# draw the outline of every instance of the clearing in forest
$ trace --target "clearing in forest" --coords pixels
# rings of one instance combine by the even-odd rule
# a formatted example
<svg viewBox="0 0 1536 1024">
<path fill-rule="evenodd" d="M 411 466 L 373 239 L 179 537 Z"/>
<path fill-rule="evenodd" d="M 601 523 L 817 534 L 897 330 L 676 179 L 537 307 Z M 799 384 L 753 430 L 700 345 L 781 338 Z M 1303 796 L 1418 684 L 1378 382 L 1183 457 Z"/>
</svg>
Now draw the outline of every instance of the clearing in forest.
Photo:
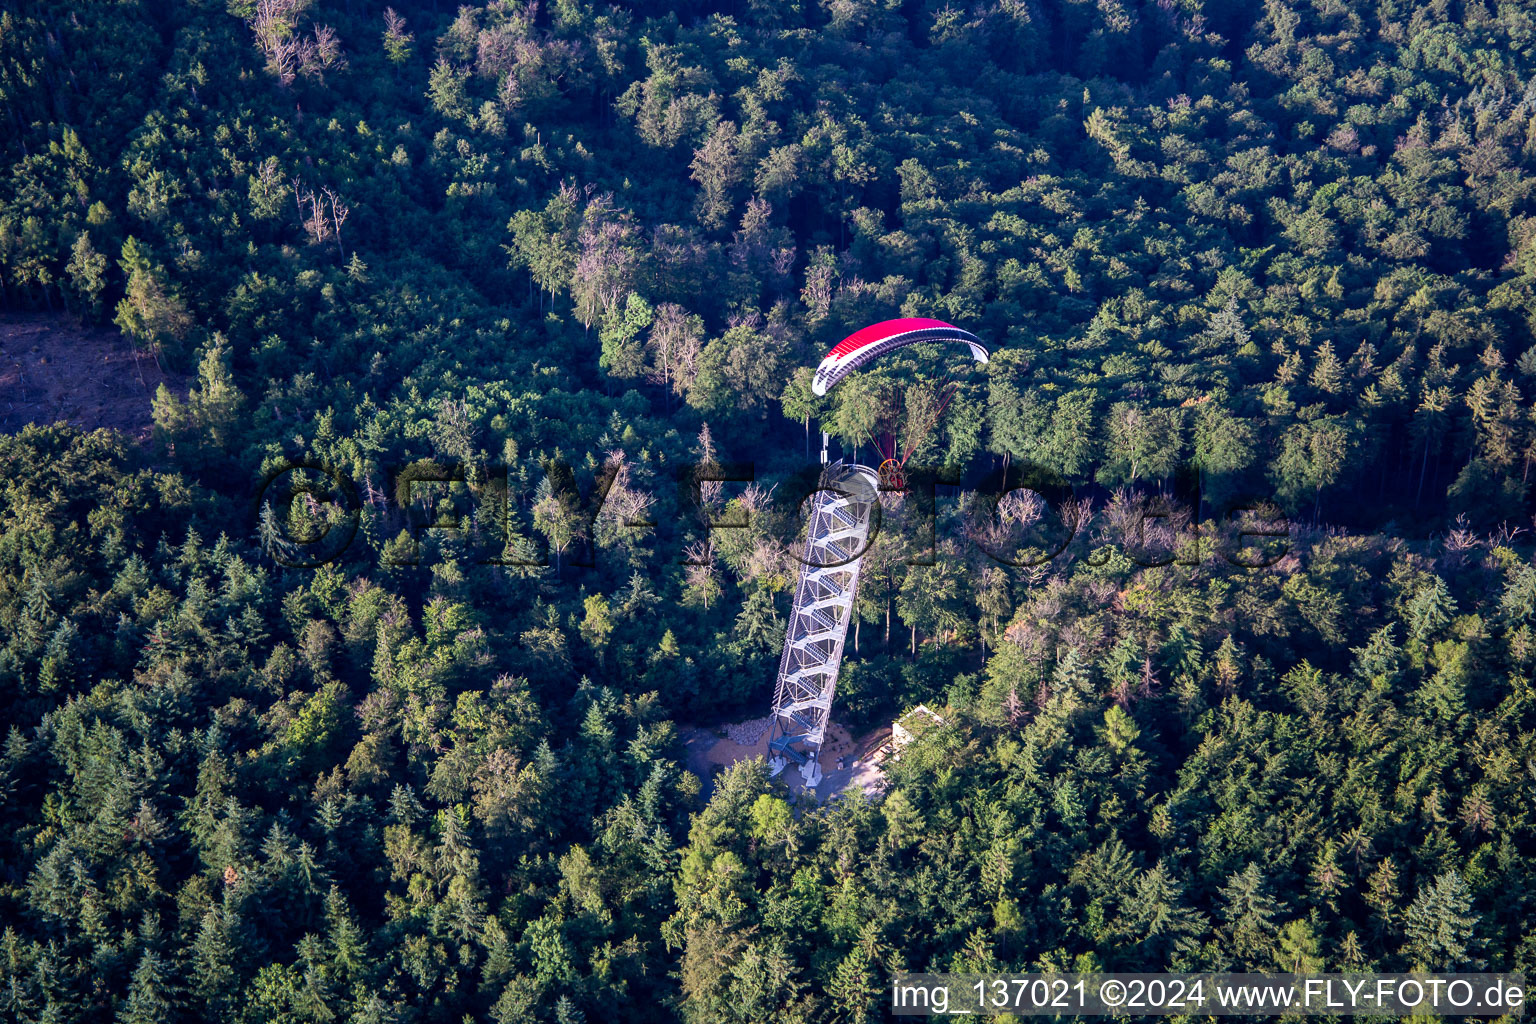
<svg viewBox="0 0 1536 1024">
<path fill-rule="evenodd" d="M 827 741 L 819 750 L 823 779 L 815 789 L 818 798 L 824 803 L 852 787 L 861 788 L 869 796 L 876 797 L 883 791 L 884 777 L 879 766 L 888 752 L 889 726 L 874 729 L 857 738 L 852 737 L 848 730 L 834 722 L 828 725 Z M 757 757 L 768 758 L 767 731 L 764 727 L 755 742 L 745 743 L 732 738 L 732 733 L 742 736 L 742 729 L 757 722 L 711 727 L 680 725 L 680 734 L 687 752 L 687 767 L 704 781 L 704 798 L 710 794 L 713 774 L 738 761 Z M 800 772 L 790 769 L 778 776 L 793 792 L 798 793 L 804 788 Z M 747 736 L 759 730 L 746 728 Z"/>
<path fill-rule="evenodd" d="M 140 443 L 148 443 L 152 428 L 151 405 L 156 388 L 163 380 L 180 395 L 186 389 L 176 377 L 162 372 L 152 356 L 135 350 L 126 337 L 114 330 L 77 325 L 71 318 L 58 315 L 0 313 L 0 432 L 14 433 L 27 423 L 49 424 L 61 420 L 86 430 L 104 427 L 120 430 Z"/>
</svg>

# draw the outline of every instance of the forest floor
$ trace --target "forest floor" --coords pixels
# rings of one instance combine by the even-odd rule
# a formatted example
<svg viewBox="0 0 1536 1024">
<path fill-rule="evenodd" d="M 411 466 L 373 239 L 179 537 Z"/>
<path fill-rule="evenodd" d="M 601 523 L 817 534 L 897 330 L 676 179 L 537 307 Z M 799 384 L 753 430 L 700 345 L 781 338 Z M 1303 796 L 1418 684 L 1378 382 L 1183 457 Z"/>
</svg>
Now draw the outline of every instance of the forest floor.
<svg viewBox="0 0 1536 1024">
<path fill-rule="evenodd" d="M 136 351 L 125 336 L 114 330 L 79 326 L 69 316 L 0 312 L 0 432 L 14 433 L 27 423 L 49 424 L 63 419 L 84 430 L 106 427 L 121 431 L 142 444 L 149 442 L 152 430 L 151 402 L 158 383 L 165 382 L 180 395 L 186 394 L 185 382 L 160 370 L 152 356 Z"/>
<path fill-rule="evenodd" d="M 845 728 L 835 722 L 829 724 L 826 741 L 821 748 L 819 760 L 824 780 L 814 789 L 821 802 L 833 799 L 851 787 L 858 787 L 870 796 L 878 796 L 884 789 L 884 778 L 879 766 L 886 755 L 890 726 L 872 729 L 856 739 Z M 713 774 L 741 760 L 768 756 L 766 731 L 754 744 L 744 744 L 733 741 L 727 733 L 728 725 L 712 727 L 684 725 L 679 730 L 687 753 L 687 766 L 704 782 L 703 797 L 707 799 L 712 789 Z M 779 777 L 794 794 L 805 789 L 801 775 L 792 764 Z"/>
</svg>

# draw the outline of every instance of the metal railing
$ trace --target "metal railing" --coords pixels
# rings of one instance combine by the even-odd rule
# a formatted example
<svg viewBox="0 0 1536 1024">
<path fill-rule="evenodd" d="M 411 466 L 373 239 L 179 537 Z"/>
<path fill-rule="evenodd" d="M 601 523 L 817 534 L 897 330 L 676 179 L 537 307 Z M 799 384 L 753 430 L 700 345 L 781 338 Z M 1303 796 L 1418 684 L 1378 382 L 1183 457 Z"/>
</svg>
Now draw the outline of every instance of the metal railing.
<svg viewBox="0 0 1536 1024">
<path fill-rule="evenodd" d="M 796 762 L 807 785 L 817 785 L 821 775 L 817 755 L 825 735 L 858 583 L 860 563 L 868 543 L 872 518 L 878 506 L 878 476 L 872 468 L 838 461 L 827 466 L 813 501 L 807 529 L 807 537 L 780 663 L 769 736 L 770 768 L 776 776 L 792 761 Z"/>
</svg>

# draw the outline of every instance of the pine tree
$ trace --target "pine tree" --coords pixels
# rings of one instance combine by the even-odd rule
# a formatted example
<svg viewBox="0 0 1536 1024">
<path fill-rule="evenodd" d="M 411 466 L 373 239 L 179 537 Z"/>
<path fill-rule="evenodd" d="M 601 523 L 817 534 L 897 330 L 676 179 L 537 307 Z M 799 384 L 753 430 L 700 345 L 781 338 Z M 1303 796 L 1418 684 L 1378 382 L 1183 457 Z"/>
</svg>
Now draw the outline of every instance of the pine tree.
<svg viewBox="0 0 1536 1024">
<path fill-rule="evenodd" d="M 1339 944 L 1337 959 L 1337 966 L 1347 971 L 1358 971 L 1370 967 L 1361 948 L 1359 937 L 1354 930 L 1349 930 Z"/>
<path fill-rule="evenodd" d="M 1377 933 L 1384 934 L 1395 931 L 1398 923 L 1398 909 L 1399 891 L 1397 882 L 1398 872 L 1393 858 L 1389 856 L 1381 861 L 1367 880 L 1366 891 L 1363 898 L 1372 911 L 1372 917 Z"/>
<path fill-rule="evenodd" d="M 197 431 L 199 441 L 223 454 L 235 444 L 234 428 L 245 398 L 234 381 L 230 365 L 230 349 L 223 335 L 215 333 L 212 340 L 205 348 L 198 368 L 198 386 L 189 392 L 188 407 L 191 421 L 190 426 Z"/>
<path fill-rule="evenodd" d="M 556 1003 L 555 1012 L 555 1018 L 556 1024 L 586 1024 L 586 1016 L 576 1005 L 568 995 L 561 995 Z"/>
<path fill-rule="evenodd" d="M 1412 700 L 1421 713 L 1448 722 L 1456 720 L 1466 712 L 1467 681 L 1471 670 L 1472 656 L 1468 644 L 1452 641 L 1443 641 L 1434 645 L 1433 654 L 1436 670 L 1414 692 Z"/>
<path fill-rule="evenodd" d="M 1245 659 L 1245 653 L 1241 645 L 1229 633 L 1225 636 L 1214 654 L 1214 667 L 1217 682 L 1222 691 L 1229 694 L 1235 692 L 1236 685 L 1241 676 Z"/>
<path fill-rule="evenodd" d="M 1224 307 L 1211 316 L 1207 329 L 1207 335 L 1221 345 L 1223 351 L 1229 354 L 1235 353 L 1248 344 L 1252 334 L 1247 328 L 1239 311 L 1236 296 L 1229 296 Z"/>
<path fill-rule="evenodd" d="M 103 309 L 102 295 L 106 286 L 106 275 L 109 265 L 107 257 L 97 252 L 93 246 L 88 232 L 82 231 L 75 238 L 66 271 L 76 298 L 78 312 L 83 319 L 96 320 L 101 316 Z"/>
<path fill-rule="evenodd" d="M 1130 715 L 1120 705 L 1113 705 L 1104 713 L 1104 725 L 1099 731 L 1100 736 L 1107 746 L 1117 753 L 1122 753 L 1131 746 L 1140 735 L 1140 729 Z"/>
<path fill-rule="evenodd" d="M 451 808 L 440 812 L 438 818 L 441 831 L 441 838 L 434 855 L 436 869 L 440 877 L 448 879 L 463 878 L 473 882 L 478 875 L 479 857 L 469 840 L 466 824 L 460 810 Z"/>
<path fill-rule="evenodd" d="M 205 1015 L 211 1019 L 220 1017 L 227 1012 L 237 984 L 237 978 L 234 966 L 234 953 L 223 912 L 211 907 L 204 915 L 192 947 L 192 995 L 202 1002 Z"/>
<path fill-rule="evenodd" d="M 870 1024 L 880 1018 L 877 1003 L 880 987 L 867 954 L 861 946 L 855 946 L 835 967 L 828 985 L 827 993 L 844 1019 L 850 1024 Z"/>
<path fill-rule="evenodd" d="M 1411 433 L 1421 446 L 1421 457 L 1415 501 L 1416 506 L 1422 498 L 1424 485 L 1431 455 L 1438 454 L 1442 445 L 1449 419 L 1447 412 L 1453 396 L 1451 389 L 1443 386 L 1432 389 L 1426 386 L 1419 406 L 1414 413 L 1410 426 Z"/>
<path fill-rule="evenodd" d="M 1227 925 L 1226 934 L 1233 952 L 1245 966 L 1256 967 L 1270 961 L 1275 950 L 1274 937 L 1278 929 L 1273 920 L 1279 909 L 1257 864 L 1250 862 L 1244 869 L 1229 876 L 1219 893 L 1223 904 L 1222 916 Z"/>
<path fill-rule="evenodd" d="M 1383 688 L 1389 688 L 1398 681 L 1402 658 L 1401 651 L 1394 640 L 1396 623 L 1388 623 L 1373 633 L 1365 646 L 1353 649 L 1352 653 L 1356 656 L 1354 669 L 1357 676 Z"/>
<path fill-rule="evenodd" d="M 1475 965 L 1473 959 L 1479 917 L 1472 912 L 1471 894 L 1458 871 L 1450 870 L 1437 876 L 1432 884 L 1422 887 L 1405 915 L 1404 929 L 1407 940 L 1403 953 L 1417 969 L 1448 971 Z"/>
<path fill-rule="evenodd" d="M 267 557 L 284 565 L 292 548 L 279 523 L 270 501 L 264 501 L 259 515 L 258 526 L 258 543 L 261 550 Z"/>
<path fill-rule="evenodd" d="M 1330 907 L 1335 907 L 1335 896 L 1344 887 L 1344 872 L 1337 862 L 1335 842 L 1327 841 L 1322 845 L 1314 859 L 1310 875 L 1311 887 L 1314 893 Z"/>
<path fill-rule="evenodd" d="M 1184 887 L 1164 861 L 1159 861 L 1154 867 L 1143 872 L 1137 881 L 1134 892 L 1127 898 L 1123 912 L 1127 932 L 1140 939 L 1145 956 L 1140 962 L 1149 968 L 1155 966 L 1159 968 L 1175 966 L 1178 957 L 1193 949 L 1197 937 L 1206 931 L 1208 925 L 1203 915 L 1186 905 L 1184 899 Z"/>
<path fill-rule="evenodd" d="M 115 322 L 127 334 L 141 343 L 158 357 L 162 343 L 166 340 L 182 341 L 194 326 L 193 318 L 180 298 L 170 287 L 163 269 L 153 262 L 147 248 L 130 236 L 123 244 L 120 265 L 127 277 L 126 295 L 117 305 Z"/>
<path fill-rule="evenodd" d="M 771 592 L 765 587 L 758 586 L 749 592 L 735 621 L 731 646 L 744 660 L 750 657 L 764 659 L 777 657 L 784 640 L 784 623 L 778 612 Z"/>
<path fill-rule="evenodd" d="M 1444 581 L 1439 576 L 1432 576 L 1428 582 L 1420 586 L 1404 608 L 1411 638 L 1425 643 L 1432 634 L 1448 623 L 1457 610 L 1457 602 L 1450 594 Z"/>
<path fill-rule="evenodd" d="M 1095 693 L 1090 668 L 1079 653 L 1076 647 L 1069 647 L 1055 669 L 1052 681 L 1053 687 L 1057 692 L 1070 690 L 1085 696 Z"/>
<path fill-rule="evenodd" d="M 1344 379 L 1343 365 L 1336 355 L 1331 341 L 1325 341 L 1318 347 L 1314 362 L 1314 366 L 1310 381 L 1313 387 L 1331 396 L 1336 396 L 1342 392 Z"/>
<path fill-rule="evenodd" d="M 1276 964 L 1282 970 L 1289 973 L 1314 973 L 1322 970 L 1321 943 L 1310 923 L 1305 918 L 1289 921 L 1280 932 Z"/>
<path fill-rule="evenodd" d="M 126 1000 L 117 1014 L 117 1020 L 123 1024 L 171 1024 L 178 1019 L 174 998 L 174 983 L 169 971 L 159 955 L 152 950 L 146 950 L 133 973 Z"/>
<path fill-rule="evenodd" d="M 35 1019 L 40 1000 L 29 979 L 29 961 L 34 950 L 19 937 L 14 927 L 8 923 L 0 940 L 0 1012 L 6 1020 L 22 1021 Z"/>
</svg>

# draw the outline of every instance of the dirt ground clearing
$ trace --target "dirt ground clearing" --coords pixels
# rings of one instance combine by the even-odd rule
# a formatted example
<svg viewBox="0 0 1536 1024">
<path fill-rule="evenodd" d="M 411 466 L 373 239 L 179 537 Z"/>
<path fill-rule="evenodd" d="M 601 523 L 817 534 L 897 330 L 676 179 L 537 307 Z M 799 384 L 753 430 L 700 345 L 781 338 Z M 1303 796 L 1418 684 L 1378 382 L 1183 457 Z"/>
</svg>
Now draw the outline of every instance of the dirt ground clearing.
<svg viewBox="0 0 1536 1024">
<path fill-rule="evenodd" d="M 890 732 L 889 726 L 873 730 L 856 739 L 842 726 L 831 722 L 819 759 L 824 778 L 816 790 L 817 799 L 825 802 L 856 785 L 872 797 L 883 790 L 884 780 L 879 768 Z M 727 734 L 729 726 L 723 724 L 712 727 L 680 725 L 680 731 L 687 753 L 688 768 L 703 780 L 706 799 L 712 787 L 712 777 L 719 770 L 746 758 L 768 757 L 767 732 L 754 744 L 743 744 L 732 741 Z M 792 792 L 799 793 L 805 788 L 797 767 L 792 764 L 779 777 Z"/>
<path fill-rule="evenodd" d="M 115 330 L 79 326 L 68 316 L 0 312 L 0 432 L 14 433 L 27 423 L 49 424 L 62 419 L 85 430 L 106 427 L 120 430 L 144 444 L 152 437 L 151 403 L 157 385 L 164 380 L 179 395 L 185 395 L 185 384 L 175 376 L 162 373 L 151 356 L 135 352 L 127 339 Z"/>
</svg>

